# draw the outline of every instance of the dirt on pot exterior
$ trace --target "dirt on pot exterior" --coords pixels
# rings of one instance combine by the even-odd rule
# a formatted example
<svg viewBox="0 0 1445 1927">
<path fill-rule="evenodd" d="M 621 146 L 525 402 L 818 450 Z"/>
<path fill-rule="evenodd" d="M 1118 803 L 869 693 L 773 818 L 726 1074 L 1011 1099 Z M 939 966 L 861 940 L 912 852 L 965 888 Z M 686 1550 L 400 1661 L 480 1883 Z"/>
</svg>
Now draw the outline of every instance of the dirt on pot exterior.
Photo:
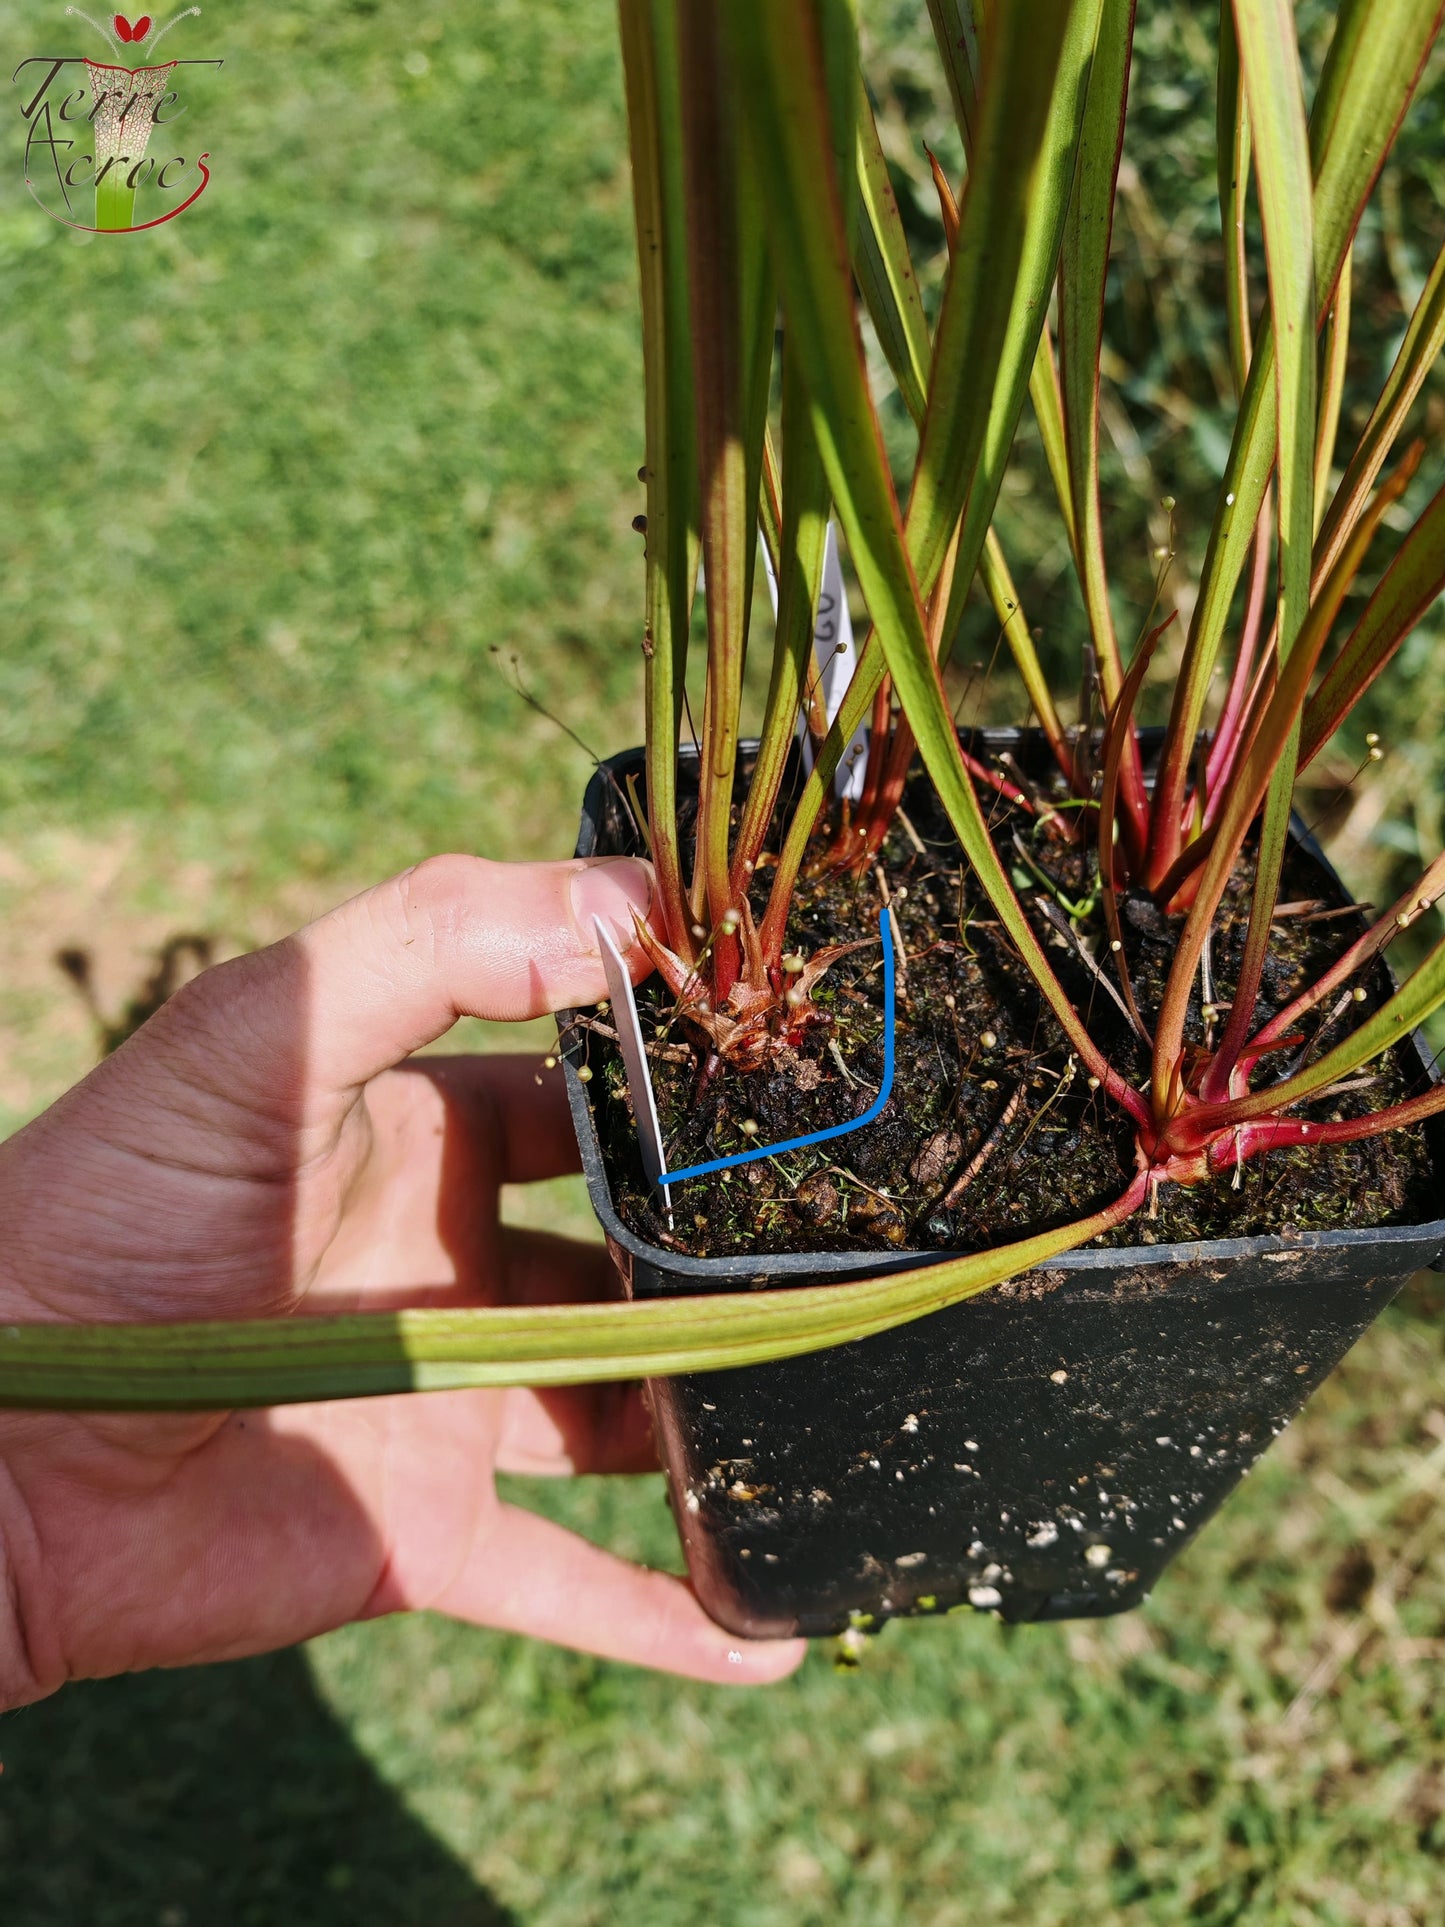
<svg viewBox="0 0 1445 1927">
<path fill-rule="evenodd" d="M 655 1429 L 692 1584 L 712 1617 L 740 1635 L 865 1635 L 893 1617 L 976 1609 L 1017 1621 L 1115 1614 L 1135 1606 L 1414 1270 L 1439 1259 L 1439 1121 L 1424 1132 L 1266 1158 L 1240 1183 L 1162 1190 L 1158 1217 L 1137 1216 L 1107 1248 L 1083 1247 L 966 1303 L 817 1355 L 648 1382 Z M 1070 1218 L 1117 1192 L 1134 1169 L 1131 1136 L 1077 1072 L 959 864 L 957 846 L 923 784 L 915 782 L 878 868 L 856 882 L 819 876 L 800 891 L 791 939 L 802 949 L 872 935 L 885 888 L 902 934 L 895 1095 L 876 1126 L 797 1156 L 763 1160 L 674 1188 L 674 1226 L 654 1209 L 606 1014 L 580 1013 L 566 1031 L 567 1076 L 589 1187 L 625 1292 L 634 1299 L 848 1281 L 928 1261 Z M 650 988 L 657 1084 L 673 1161 L 741 1149 L 745 1117 L 780 1138 L 860 1114 L 881 1073 L 881 961 L 876 947 L 843 959 L 825 981 L 824 1024 L 761 1072 L 721 1074 L 696 1104 L 699 1054 Z M 1273 1009 L 1359 930 L 1361 917 L 1304 910 L 1283 919 L 1266 993 Z M 618 757 L 589 790 L 579 854 L 633 847 L 628 786 L 641 760 Z M 996 836 L 1032 879 L 1012 834 L 1075 906 L 1090 892 L 1089 869 L 1021 818 L 995 811 Z M 1063 934 L 1052 958 L 1121 1067 L 1143 1076 L 1131 1035 Z M 1168 964 L 1172 931 L 1145 902 L 1123 920 L 1131 966 L 1146 1011 Z M 1321 858 L 1303 846 L 1291 855 L 1285 900 L 1339 909 L 1344 893 Z M 1330 1108 L 1385 1104 L 1427 1076 L 1407 1047 L 1379 1084 L 1335 1096 Z M 1216 998 L 1226 995 L 1248 897 L 1234 891 L 1214 953 Z M 1027 737 L 975 737 L 973 749 L 1010 747 L 1028 768 Z M 1376 1007 L 1389 981 L 1376 970 L 1357 1015 Z"/>
<path fill-rule="evenodd" d="M 877 910 L 886 901 L 898 935 L 896 1065 L 892 1097 L 879 1121 L 843 1139 L 688 1182 L 674 1193 L 671 1226 L 642 1170 L 620 1053 L 601 1031 L 585 1029 L 598 1131 L 619 1217 L 647 1241 L 699 1257 L 817 1252 L 975 1251 L 1079 1218 L 1123 1192 L 1136 1170 L 1131 1124 L 1081 1072 L 971 874 L 927 779 L 916 773 L 878 861 L 861 875 L 825 871 L 802 880 L 788 925 L 788 945 L 806 956 L 824 945 L 874 940 L 833 967 L 814 993 L 819 1020 L 759 1069 L 700 1076 L 704 1054 L 656 984 L 639 997 L 669 1167 L 677 1168 L 850 1121 L 873 1102 L 883 1069 L 883 1018 Z M 1423 1126 L 1345 1144 L 1276 1151 L 1245 1166 L 1239 1182 L 1161 1187 L 1153 1216 L 1135 1218 L 1099 1242 L 1127 1246 L 1422 1222 L 1434 1214 L 1432 1167 Z M 1059 975 L 1111 1059 L 1137 1085 L 1148 1077 L 1147 1055 L 1070 931 L 1067 906 L 1095 905 L 1072 924 L 1085 947 L 1108 958 L 1092 849 L 1064 842 L 1044 823 L 998 798 L 990 814 L 995 837 Z M 1334 960 L 1365 926 L 1314 849 L 1297 842 L 1288 861 L 1260 1013 L 1261 1023 Z M 1156 1008 L 1180 924 L 1137 895 L 1121 906 L 1126 961 L 1141 1010 Z M 1406 1051 L 1379 1061 L 1370 1079 L 1298 1110 L 1303 1118 L 1354 1117 L 1404 1098 L 1420 1086 L 1420 1065 Z M 1222 905 L 1212 946 L 1217 999 L 1227 997 L 1246 929 L 1251 886 L 1245 866 Z M 1389 976 L 1375 964 L 1347 1021 L 1359 1023 L 1389 994 Z M 1201 1042 L 1206 1033 L 1196 990 L 1188 1035 Z M 1322 1016 L 1313 1012 L 1302 1028 L 1313 1044 Z M 760 910 L 768 877 L 762 865 L 754 888 Z"/>
</svg>

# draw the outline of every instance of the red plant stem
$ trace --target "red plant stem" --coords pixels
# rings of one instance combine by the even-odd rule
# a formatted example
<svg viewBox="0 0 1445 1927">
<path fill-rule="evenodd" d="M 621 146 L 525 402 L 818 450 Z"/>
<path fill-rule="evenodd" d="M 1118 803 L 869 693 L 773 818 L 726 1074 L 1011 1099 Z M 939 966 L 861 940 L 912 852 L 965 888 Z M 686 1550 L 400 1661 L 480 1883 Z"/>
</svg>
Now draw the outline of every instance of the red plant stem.
<svg viewBox="0 0 1445 1927">
<path fill-rule="evenodd" d="M 1334 991 L 1359 972 L 1392 941 L 1401 926 L 1402 916 L 1407 923 L 1432 905 L 1445 890 L 1445 854 L 1440 855 L 1409 890 L 1354 943 L 1318 981 L 1295 998 L 1253 1036 L 1250 1043 L 1251 1055 L 1271 1044 Z"/>
<path fill-rule="evenodd" d="M 1252 686 L 1248 695 L 1229 767 L 1208 796 L 1203 819 L 1206 828 L 1214 825 L 1231 790 L 1231 786 L 1251 748 L 1261 718 L 1274 691 L 1277 675 L 1274 631 L 1272 626 L 1256 666 Z M 1182 854 L 1188 856 L 1188 848 Z"/>
<path fill-rule="evenodd" d="M 864 766 L 864 784 L 860 797 L 850 806 L 846 801 L 838 813 L 833 835 L 823 856 L 821 867 L 826 870 L 844 866 L 855 870 L 861 867 L 878 798 L 889 762 L 894 722 L 892 708 L 892 684 L 885 674 L 875 695 L 868 733 L 868 750 Z M 900 712 L 896 726 L 904 726 Z"/>
<path fill-rule="evenodd" d="M 865 796 L 859 808 L 852 861 L 855 866 L 872 859 L 881 847 L 903 795 L 916 744 L 913 729 L 900 709 L 894 724 L 894 735 L 875 790 Z M 959 532 L 956 528 L 950 541 L 927 610 L 927 642 L 935 663 L 939 662 L 958 549 Z M 875 742 L 877 708 L 875 703 Z M 885 692 L 892 686 L 885 681 Z"/>
<path fill-rule="evenodd" d="M 1270 547 L 1271 515 L 1270 500 L 1267 494 L 1256 525 L 1249 591 L 1236 660 L 1229 689 L 1206 765 L 1204 788 L 1205 820 L 1209 821 L 1210 803 L 1233 769 L 1241 742 L 1241 731 L 1248 704 L 1270 578 Z"/>
<path fill-rule="evenodd" d="M 1156 901 L 1171 910 L 1184 910 L 1192 905 L 1195 887 L 1191 881 L 1210 853 L 1217 833 L 1217 825 L 1211 822 L 1181 853 L 1154 891 Z"/>
<path fill-rule="evenodd" d="M 1157 896 L 1162 879 L 1171 871 L 1179 856 L 1187 814 L 1187 775 L 1192 747 L 1183 740 L 1182 680 L 1176 687 L 1176 701 L 1172 710 L 1156 774 L 1150 809 L 1149 832 L 1142 867 L 1142 879 L 1148 889 Z"/>
<path fill-rule="evenodd" d="M 886 764 L 867 815 L 857 825 L 851 862 L 856 867 L 872 860 L 881 848 L 903 795 L 916 744 L 913 731 L 901 711 L 895 722 Z"/>
<path fill-rule="evenodd" d="M 1210 1102 L 1226 1100 L 1254 1021 L 1271 939 L 1272 920 L 1289 837 L 1288 813 L 1280 820 L 1266 810 L 1261 827 L 1249 921 L 1229 1013 L 1224 1030 L 1200 1086 L 1200 1094 Z M 1297 729 L 1289 748 L 1291 786 L 1297 766 L 1298 737 Z"/>
<path fill-rule="evenodd" d="M 1270 1150 L 1300 1145 L 1333 1144 L 1355 1141 L 1418 1123 L 1445 1110 L 1445 1084 L 1438 1084 L 1419 1096 L 1355 1119 L 1314 1122 L 1277 1116 L 1253 1120 L 1230 1128 L 1210 1142 L 1207 1155 L 1211 1168 L 1219 1172 Z"/>
<path fill-rule="evenodd" d="M 869 731 L 869 742 L 864 785 L 855 813 L 855 820 L 860 823 L 865 821 L 878 795 L 889 756 L 890 737 L 893 724 L 891 678 L 885 675 L 875 695 Z"/>
</svg>

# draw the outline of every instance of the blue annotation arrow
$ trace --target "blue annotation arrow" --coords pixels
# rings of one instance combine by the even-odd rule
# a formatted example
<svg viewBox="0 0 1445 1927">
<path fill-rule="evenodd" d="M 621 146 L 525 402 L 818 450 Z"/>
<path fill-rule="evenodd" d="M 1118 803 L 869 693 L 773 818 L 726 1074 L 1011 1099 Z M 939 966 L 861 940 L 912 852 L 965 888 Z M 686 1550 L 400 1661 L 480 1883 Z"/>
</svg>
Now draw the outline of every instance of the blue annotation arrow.
<svg viewBox="0 0 1445 1927">
<path fill-rule="evenodd" d="M 888 908 L 880 910 L 879 923 L 883 954 L 884 986 L 884 1063 L 882 1079 L 877 1097 L 864 1113 L 847 1123 L 675 1171 L 663 1171 L 655 1181 L 662 1187 L 841 1137 L 866 1127 L 877 1120 L 889 1100 L 894 1073 L 895 994 L 895 962 Z"/>
</svg>

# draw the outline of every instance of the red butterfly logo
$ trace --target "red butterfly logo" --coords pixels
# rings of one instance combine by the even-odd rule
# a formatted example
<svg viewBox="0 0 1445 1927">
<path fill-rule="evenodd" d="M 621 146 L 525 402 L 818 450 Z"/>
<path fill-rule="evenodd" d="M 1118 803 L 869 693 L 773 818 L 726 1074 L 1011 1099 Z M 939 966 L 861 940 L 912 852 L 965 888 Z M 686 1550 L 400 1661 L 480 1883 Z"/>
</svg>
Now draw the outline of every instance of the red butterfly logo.
<svg viewBox="0 0 1445 1927">
<path fill-rule="evenodd" d="M 117 14 L 113 20 L 113 26 L 119 38 L 126 43 L 137 43 L 143 40 L 151 28 L 152 18 L 147 15 L 140 16 L 132 25 L 123 15 Z"/>
</svg>

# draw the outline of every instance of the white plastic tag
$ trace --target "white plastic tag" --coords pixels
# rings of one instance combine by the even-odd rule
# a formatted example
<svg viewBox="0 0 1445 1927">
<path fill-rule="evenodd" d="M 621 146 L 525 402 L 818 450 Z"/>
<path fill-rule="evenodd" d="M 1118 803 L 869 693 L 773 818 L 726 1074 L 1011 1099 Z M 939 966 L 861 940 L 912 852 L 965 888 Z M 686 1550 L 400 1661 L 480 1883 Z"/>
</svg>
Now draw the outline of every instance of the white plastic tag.
<svg viewBox="0 0 1445 1927">
<path fill-rule="evenodd" d="M 594 924 L 611 1002 L 614 1020 L 632 1099 L 644 1171 L 650 1183 L 660 1186 L 671 1223 L 671 1200 L 669 1187 L 661 1182 L 665 1166 L 664 1150 L 648 1061 L 633 988 L 627 967 L 611 936 L 599 919 Z"/>
<path fill-rule="evenodd" d="M 827 533 L 813 646 L 825 715 L 830 723 L 835 719 L 858 660 L 834 524 L 830 521 Z M 867 725 L 861 725 L 845 749 L 833 777 L 834 795 L 855 800 L 861 796 L 865 779 L 868 738 Z M 800 713 L 798 731 L 805 770 L 812 767 L 812 743 L 804 719 Z M 762 552 L 775 619 L 778 606 L 778 588 L 765 543 Z"/>
</svg>

